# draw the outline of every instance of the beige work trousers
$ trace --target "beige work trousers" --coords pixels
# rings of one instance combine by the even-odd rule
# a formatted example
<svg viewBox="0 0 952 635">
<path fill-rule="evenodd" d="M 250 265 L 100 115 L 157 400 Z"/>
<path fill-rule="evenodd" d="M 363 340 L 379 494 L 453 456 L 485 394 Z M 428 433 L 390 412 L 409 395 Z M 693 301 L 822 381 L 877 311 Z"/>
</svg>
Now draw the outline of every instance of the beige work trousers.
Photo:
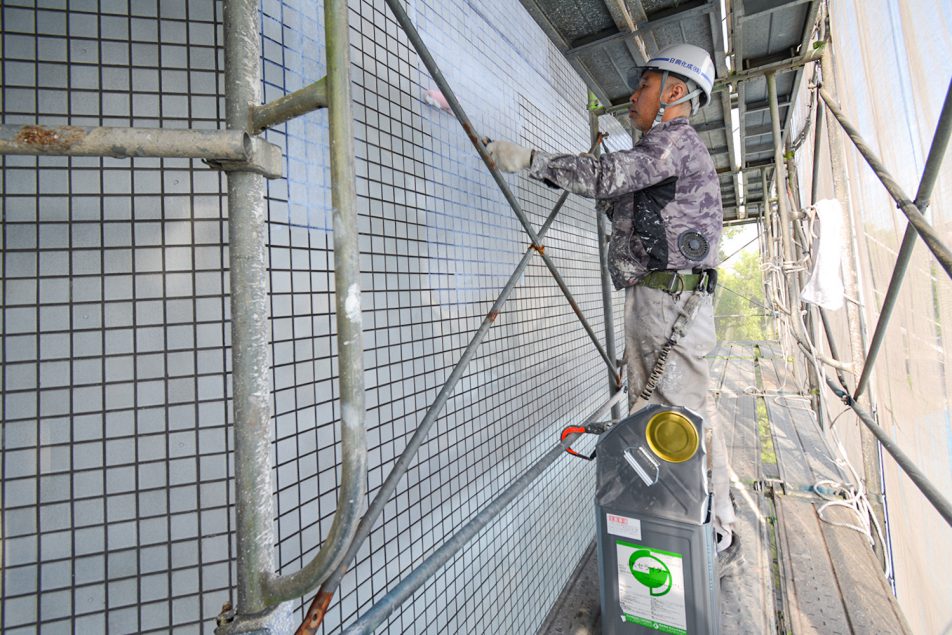
<svg viewBox="0 0 952 635">
<path fill-rule="evenodd" d="M 735 515 L 729 496 L 730 479 L 726 448 L 718 431 L 720 419 L 712 394 L 708 390 L 710 377 L 707 356 L 715 347 L 716 341 L 711 295 L 702 298 L 696 316 L 688 325 L 684 335 L 669 354 L 664 373 L 649 401 L 640 400 L 639 396 L 655 364 L 659 352 L 671 334 L 673 325 L 690 294 L 686 292 L 677 297 L 663 291 L 638 285 L 626 289 L 625 308 L 625 356 L 627 360 L 629 412 L 633 413 L 650 403 L 684 406 L 699 414 L 705 421 L 714 497 L 714 526 L 720 537 L 718 549 L 726 548 L 731 542 Z"/>
</svg>

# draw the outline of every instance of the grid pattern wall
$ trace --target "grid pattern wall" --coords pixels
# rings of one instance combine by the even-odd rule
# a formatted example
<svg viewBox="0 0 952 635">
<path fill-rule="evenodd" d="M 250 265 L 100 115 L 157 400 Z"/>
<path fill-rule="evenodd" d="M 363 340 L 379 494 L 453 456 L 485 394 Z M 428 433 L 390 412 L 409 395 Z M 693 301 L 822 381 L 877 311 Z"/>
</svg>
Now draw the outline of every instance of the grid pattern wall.
<svg viewBox="0 0 952 635">
<path fill-rule="evenodd" d="M 208 632 L 235 584 L 225 177 L 188 159 L 3 158 L 3 312 L 2 591 L 4 632 Z M 351 7 L 368 432 L 370 497 L 378 489 L 528 244 L 521 228 L 453 116 L 424 102 L 433 84 L 382 1 L 353 1 Z M 325 621 L 324 632 L 336 632 L 374 602 L 554 443 L 560 428 L 585 416 L 605 398 L 606 370 L 544 266 L 537 260 L 528 268 L 348 573 Z M 172 1 L 11 2 L 3 4 L 3 123 L 218 128 L 223 118 L 221 3 Z M 294 572 L 315 553 L 335 514 L 339 451 L 326 113 L 318 112 L 269 131 L 266 137 L 286 150 L 286 178 L 268 184 L 277 571 Z M 592 472 L 583 462 L 565 460 L 550 470 L 390 619 L 388 632 L 531 632 L 539 625 L 593 533 Z M 516 2 L 413 2 L 406 8 L 479 131 L 551 150 L 579 152 L 589 144 L 584 85 Z M 323 14 L 316 2 L 262 2 L 263 81 L 266 101 L 301 87 L 323 76 Z M 593 211 L 590 202 L 571 197 L 544 242 L 596 331 L 603 331 Z M 520 177 L 506 177 L 532 222 L 540 226 L 559 193 Z M 606 121 L 615 146 L 626 137 L 616 123 Z"/>
</svg>

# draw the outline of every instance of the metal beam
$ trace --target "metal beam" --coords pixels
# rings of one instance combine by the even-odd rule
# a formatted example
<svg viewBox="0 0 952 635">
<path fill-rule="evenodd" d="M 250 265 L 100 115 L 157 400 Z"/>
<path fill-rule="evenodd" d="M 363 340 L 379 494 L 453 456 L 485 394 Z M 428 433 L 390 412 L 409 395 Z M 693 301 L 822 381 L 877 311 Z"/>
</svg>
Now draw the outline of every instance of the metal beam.
<svg viewBox="0 0 952 635">
<path fill-rule="evenodd" d="M 743 71 L 736 72 L 726 77 L 716 80 L 713 90 L 723 90 L 729 85 L 762 78 L 768 74 L 799 69 L 807 64 L 819 61 L 823 54 L 823 49 L 817 49 L 808 54 L 754 67 Z"/>
<path fill-rule="evenodd" d="M 793 7 L 813 1 L 814 0 L 788 0 L 786 3 L 749 14 L 744 15 L 742 19 L 744 22 L 754 19 L 768 16 L 774 13 L 789 9 Z"/>
<path fill-rule="evenodd" d="M 720 131 L 724 131 L 728 129 L 724 121 L 719 121 L 715 120 L 698 124 L 693 126 L 696 132 L 700 134 L 708 132 Z"/>
<path fill-rule="evenodd" d="M 252 154 L 251 136 L 244 130 L 201 130 L 181 129 L 53 126 L 29 125 L 0 125 L 0 154 L 19 155 L 98 156 L 120 158 L 145 157 L 215 159 L 234 161 L 249 161 Z"/>
<path fill-rule="evenodd" d="M 268 613 L 262 630 L 269 634 L 283 619 L 270 615 L 273 606 L 266 597 L 265 583 L 273 573 L 273 515 L 271 469 L 270 383 L 268 301 L 266 280 L 268 276 L 267 239 L 267 212 L 264 196 L 264 180 L 260 175 L 244 171 L 235 171 L 228 174 L 229 242 L 233 396 L 235 448 L 237 616 L 229 625 L 230 633 L 252 630 L 244 621 Z M 230 131 L 247 134 L 250 105 L 261 101 L 259 5 L 256 0 L 231 0 L 224 5 L 226 122 Z"/>
<path fill-rule="evenodd" d="M 746 172 L 763 170 L 773 166 L 773 158 L 750 162 L 738 171 Z M 720 175 L 731 173 L 739 170 L 732 170 L 728 168 L 722 168 L 717 170 L 717 174 Z"/>
<path fill-rule="evenodd" d="M 233 169 L 228 175 L 229 239 L 235 455 L 237 570 L 237 607 L 222 611 L 218 635 L 241 633 L 284 633 L 293 631 L 290 602 L 327 579 L 344 558 L 359 517 L 367 474 L 367 450 L 365 437 L 360 288 L 350 79 L 348 11 L 345 0 L 324 0 L 329 93 L 329 117 L 333 215 L 336 303 L 342 446 L 341 483 L 333 523 L 316 556 L 298 571 L 279 577 L 274 574 L 273 495 L 271 455 L 271 370 L 269 356 L 270 323 L 267 283 L 267 213 L 262 175 L 243 169 Z M 228 129 L 247 134 L 252 121 L 252 105 L 261 102 L 260 30 L 258 0 L 228 0 L 224 13 L 226 117 Z"/>
<path fill-rule="evenodd" d="M 728 162 L 731 168 L 736 168 L 740 165 L 738 150 L 735 146 L 733 131 L 734 124 L 731 103 L 731 97 L 729 91 L 721 91 L 718 96 L 720 100 L 722 111 L 722 122 L 710 122 L 719 125 L 717 129 L 722 130 L 725 135 L 728 149 Z M 711 3 L 717 7 L 708 14 L 710 28 L 712 33 L 714 46 L 714 62 L 717 75 L 723 77 L 727 75 L 728 71 L 726 59 L 724 36 L 720 23 L 726 16 L 720 14 L 721 3 Z M 741 191 L 740 185 L 742 178 L 738 173 L 734 173 L 730 180 L 734 198 L 742 201 L 746 200 L 746 192 Z M 695 130 L 702 132 L 699 125 Z"/>
<path fill-rule="evenodd" d="M 770 110 L 770 102 L 765 100 L 765 101 L 752 102 L 746 105 L 745 109 L 747 114 L 751 114 Z M 791 101 L 789 98 L 785 100 L 778 97 L 778 101 L 777 104 L 780 109 L 791 105 Z M 745 84 L 741 83 L 741 87 Z"/>
<path fill-rule="evenodd" d="M 604 224 L 607 219 L 601 211 L 595 206 L 596 237 L 598 242 L 600 270 L 600 281 L 603 309 L 604 334 L 606 351 L 612 359 L 617 359 L 615 336 L 615 327 L 612 292 L 613 288 L 611 283 L 608 265 L 608 239 Z M 589 111 L 589 122 L 593 153 L 596 157 L 600 156 L 603 136 L 599 129 L 598 116 Z M 609 394 L 613 396 L 622 389 L 612 371 L 608 372 L 608 382 Z M 612 417 L 616 419 L 622 416 L 621 407 L 615 406 L 612 410 Z M 591 92 L 589 96 L 590 101 L 592 96 Z"/>
<path fill-rule="evenodd" d="M 87 156 L 122 158 L 150 157 L 203 159 L 211 166 L 219 169 L 252 171 L 270 178 L 281 178 L 283 174 L 283 158 L 280 148 L 259 138 L 250 136 L 246 130 L 207 130 L 151 128 L 93 127 L 27 125 L 0 125 L 0 155 Z"/>
<path fill-rule="evenodd" d="M 324 0 L 327 77 L 329 142 L 332 191 L 335 292 L 340 398 L 342 452 L 341 477 L 336 511 L 332 525 L 317 555 L 296 573 L 269 579 L 265 586 L 269 597 L 275 602 L 298 598 L 314 589 L 331 575 L 344 559 L 356 530 L 364 497 L 367 474 L 367 459 L 360 276 L 360 255 L 358 242 L 356 180 L 350 70 L 350 32 L 347 0 Z"/>
<path fill-rule="evenodd" d="M 692 2 L 681 5 L 675 11 L 637 23 L 633 32 L 617 31 L 599 36 L 595 39 L 579 43 L 573 43 L 570 48 L 564 51 L 564 55 L 569 59 L 616 42 L 622 41 L 647 31 L 679 23 L 683 20 L 708 13 L 714 9 L 714 5 L 704 0 L 695 0 Z"/>
<path fill-rule="evenodd" d="M 744 57 L 744 28 L 742 19 L 745 13 L 744 0 L 733 0 L 732 4 L 733 28 L 734 38 L 732 43 L 734 53 L 733 70 L 742 69 Z M 747 161 L 745 144 L 746 132 L 746 122 L 748 110 L 746 99 L 746 84 L 742 82 L 736 86 L 737 94 L 738 122 L 740 144 L 738 150 L 738 162 L 743 167 Z"/>
</svg>

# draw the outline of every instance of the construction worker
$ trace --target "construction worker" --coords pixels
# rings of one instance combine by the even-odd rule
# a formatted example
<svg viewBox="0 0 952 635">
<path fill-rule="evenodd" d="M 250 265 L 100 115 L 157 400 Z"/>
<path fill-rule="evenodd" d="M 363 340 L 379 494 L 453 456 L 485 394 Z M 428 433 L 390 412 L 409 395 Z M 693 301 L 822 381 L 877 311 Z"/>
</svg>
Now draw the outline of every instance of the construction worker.
<svg viewBox="0 0 952 635">
<path fill-rule="evenodd" d="M 716 346 L 712 298 L 723 217 L 718 177 L 709 152 L 687 119 L 710 101 L 715 69 L 706 50 L 682 43 L 659 51 L 632 80 L 628 119 L 644 136 L 630 149 L 597 156 L 546 153 L 503 141 L 489 142 L 487 149 L 501 171 L 514 172 L 528 169 L 529 177 L 595 200 L 613 222 L 607 264 L 615 288 L 625 290 L 625 334 L 629 405 L 631 413 L 649 402 L 685 406 L 699 412 L 707 422 L 710 435 L 717 544 L 722 573 L 732 570 L 740 560 L 739 540 L 732 534 L 735 517 L 729 494 L 729 480 L 726 451 L 716 431 L 717 411 L 708 389 L 709 369 L 705 357 Z M 659 355 L 676 326 L 682 334 L 663 362 L 658 362 Z"/>
</svg>

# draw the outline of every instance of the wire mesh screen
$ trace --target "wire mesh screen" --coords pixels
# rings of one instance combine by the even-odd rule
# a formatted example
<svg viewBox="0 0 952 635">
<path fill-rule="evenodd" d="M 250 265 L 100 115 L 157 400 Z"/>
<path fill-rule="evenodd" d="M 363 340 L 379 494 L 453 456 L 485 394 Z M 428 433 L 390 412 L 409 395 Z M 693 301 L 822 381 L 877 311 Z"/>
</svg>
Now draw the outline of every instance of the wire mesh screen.
<svg viewBox="0 0 952 635">
<path fill-rule="evenodd" d="M 193 160 L 4 157 L 2 161 L 3 267 L 2 629 L 6 632 L 207 632 L 234 588 L 234 511 L 225 176 Z M 425 101 L 432 82 L 382 2 L 353 1 L 350 14 L 355 106 L 370 490 L 374 495 L 529 243 L 454 117 Z M 532 262 L 348 573 L 325 621 L 324 632 L 336 632 L 381 596 L 556 441 L 559 429 L 584 417 L 606 398 L 606 370 L 545 267 Z M 223 120 L 221 2 L 15 2 L 3 3 L 3 124 L 220 128 Z M 278 572 L 294 572 L 314 555 L 334 516 L 340 456 L 326 113 L 317 112 L 267 132 L 267 139 L 286 150 L 286 178 L 268 183 L 273 385 L 273 472 Z M 593 534 L 592 472 L 582 461 L 561 461 L 390 618 L 388 632 L 531 632 L 539 625 Z M 589 144 L 584 85 L 521 8 L 510 3 L 414 2 L 407 9 L 475 124 L 485 134 L 555 151 L 583 151 Z M 315 2 L 262 2 L 263 77 L 266 101 L 306 85 L 323 76 L 323 12 Z M 593 206 L 571 197 L 545 240 L 547 248 L 598 334 L 603 326 Z M 530 219 L 538 228 L 559 193 L 519 177 L 507 177 Z M 623 145 L 624 132 L 611 120 L 612 145 Z"/>
<path fill-rule="evenodd" d="M 949 53 L 947 2 L 926 0 L 914 3 L 873 2 L 830 3 L 838 98 L 844 111 L 910 198 L 914 199 L 950 78 Z M 950 422 L 949 332 L 952 325 L 951 283 L 920 239 L 909 264 L 867 394 L 872 394 L 881 424 L 941 492 L 952 491 L 952 428 Z M 887 453 L 882 453 L 886 500 L 897 598 L 914 632 L 946 632 L 952 624 L 952 613 L 947 600 L 952 591 L 946 579 L 933 574 L 937 567 L 952 564 L 952 531 Z M 867 321 L 866 346 L 879 317 L 907 221 L 860 154 L 844 135 L 852 222 L 845 230 L 854 237 L 859 263 L 844 263 L 844 267 L 857 267 L 859 282 L 858 297 Z M 947 159 L 938 179 L 927 216 L 948 245 L 952 180 Z M 859 440 L 862 424 L 850 415 L 843 415 L 833 428 L 844 441 L 852 465 L 862 474 L 863 458 Z M 831 313 L 841 357 L 851 361 L 845 311 Z M 828 144 L 823 144 L 820 155 L 820 198 L 833 198 Z M 799 161 L 801 182 L 809 183 L 813 151 L 805 144 L 803 160 Z M 888 83 L 881 81 L 887 67 L 892 80 Z M 831 400 L 834 415 L 843 408 Z M 828 117 L 826 126 L 839 126 Z M 858 374 L 849 376 L 854 386 Z"/>
</svg>

